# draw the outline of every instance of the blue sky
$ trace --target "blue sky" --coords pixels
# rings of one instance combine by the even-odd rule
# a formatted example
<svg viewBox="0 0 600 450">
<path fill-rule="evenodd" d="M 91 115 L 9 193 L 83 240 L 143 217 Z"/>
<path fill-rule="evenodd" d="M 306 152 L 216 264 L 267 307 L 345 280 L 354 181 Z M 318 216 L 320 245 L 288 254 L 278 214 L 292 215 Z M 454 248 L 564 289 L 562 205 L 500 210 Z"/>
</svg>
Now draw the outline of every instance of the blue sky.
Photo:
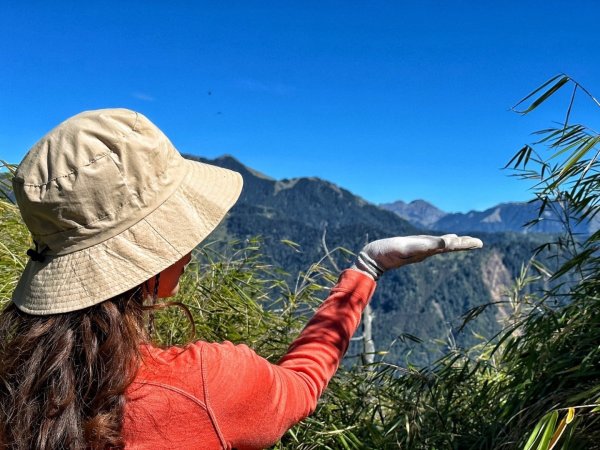
<svg viewBox="0 0 600 450">
<path fill-rule="evenodd" d="M 111 2 L 11 2 L 0 0 L 0 158 L 17 163 L 34 143 L 60 121 L 83 110 L 110 107 L 126 107 L 140 111 L 160 126 L 182 152 L 212 157 L 230 153 L 245 164 L 275 178 L 315 176 L 330 180 L 374 203 L 424 198 L 447 212 L 486 208 L 503 201 L 529 199 L 528 185 L 499 170 L 522 145 L 534 140 L 530 133 L 564 117 L 566 92 L 532 115 L 523 117 L 509 111 L 513 104 L 551 76 L 563 71 L 600 96 L 600 40 L 597 29 L 600 5 L 593 1 L 473 1 L 365 2 L 301 1 L 185 2 L 179 1 Z M 592 127 L 599 113 L 580 97 L 575 107 L 576 118 Z"/>
</svg>

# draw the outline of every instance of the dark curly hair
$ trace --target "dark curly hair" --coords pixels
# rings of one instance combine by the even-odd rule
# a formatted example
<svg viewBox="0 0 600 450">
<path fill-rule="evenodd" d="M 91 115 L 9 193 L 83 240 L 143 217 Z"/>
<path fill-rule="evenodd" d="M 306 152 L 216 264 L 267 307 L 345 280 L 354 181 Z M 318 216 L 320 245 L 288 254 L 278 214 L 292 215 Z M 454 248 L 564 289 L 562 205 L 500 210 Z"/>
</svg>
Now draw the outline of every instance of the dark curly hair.
<svg viewBox="0 0 600 450">
<path fill-rule="evenodd" d="M 149 340 L 144 321 L 144 288 L 140 287 L 86 309 L 67 313 L 42 316 L 29 315 L 9 304 L 0 315 L 0 448 L 13 450 L 38 449 L 90 449 L 123 448 L 124 444 L 121 434 L 126 390 L 133 380 L 140 363 L 139 345 Z"/>
</svg>

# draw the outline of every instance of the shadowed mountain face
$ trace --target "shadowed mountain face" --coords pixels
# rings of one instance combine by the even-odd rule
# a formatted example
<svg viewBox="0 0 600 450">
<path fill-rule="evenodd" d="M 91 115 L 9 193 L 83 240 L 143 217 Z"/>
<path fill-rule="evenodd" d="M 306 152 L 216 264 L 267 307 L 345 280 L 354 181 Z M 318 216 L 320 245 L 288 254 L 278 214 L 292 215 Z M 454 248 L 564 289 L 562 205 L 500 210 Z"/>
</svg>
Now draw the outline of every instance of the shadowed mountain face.
<svg viewBox="0 0 600 450">
<path fill-rule="evenodd" d="M 373 325 L 376 349 L 389 351 L 387 359 L 393 363 L 402 362 L 410 348 L 412 362 L 423 365 L 439 355 L 440 346 L 432 344 L 434 339 L 468 345 L 472 343 L 472 330 L 484 335 L 489 335 L 498 329 L 498 317 L 504 318 L 510 311 L 487 310 L 467 332 L 458 337 L 453 334 L 463 313 L 475 306 L 499 299 L 533 249 L 543 242 L 539 237 L 507 233 L 499 234 L 475 233 L 484 241 L 485 247 L 480 251 L 443 255 L 384 274 L 372 302 L 375 316 Z M 327 246 L 331 249 L 340 246 L 356 252 L 367 241 L 397 235 L 422 234 L 426 233 L 393 213 L 371 204 L 330 182 L 316 178 L 303 178 L 276 180 L 252 170 L 230 156 L 209 160 L 187 156 L 191 158 L 241 172 L 244 179 L 244 189 L 238 202 L 232 209 L 227 218 L 213 233 L 212 238 L 246 238 L 260 235 L 264 238 L 263 251 L 270 262 L 285 269 L 292 277 L 323 257 L 325 252 L 321 243 L 325 227 Z M 412 334 L 424 340 L 424 344 L 400 343 L 398 337 L 405 333 Z M 336 261 L 341 268 L 349 267 L 352 259 L 338 255 Z M 300 244 L 300 253 L 280 241 L 289 240 Z M 422 202 L 419 206 L 424 210 L 440 211 Z M 357 353 L 356 342 L 349 353 Z"/>
<path fill-rule="evenodd" d="M 309 227 L 320 229 L 326 224 L 329 229 L 360 224 L 378 224 L 386 229 L 396 230 L 399 235 L 414 232 L 416 228 L 394 214 L 369 203 L 332 183 L 315 177 L 275 180 L 250 169 L 245 166 L 231 156 L 224 156 L 213 160 L 199 160 L 237 171 L 243 175 L 244 187 L 240 198 L 232 213 L 239 213 L 239 206 L 258 207 L 264 215 L 274 219 L 286 221 L 297 221 Z"/>
</svg>

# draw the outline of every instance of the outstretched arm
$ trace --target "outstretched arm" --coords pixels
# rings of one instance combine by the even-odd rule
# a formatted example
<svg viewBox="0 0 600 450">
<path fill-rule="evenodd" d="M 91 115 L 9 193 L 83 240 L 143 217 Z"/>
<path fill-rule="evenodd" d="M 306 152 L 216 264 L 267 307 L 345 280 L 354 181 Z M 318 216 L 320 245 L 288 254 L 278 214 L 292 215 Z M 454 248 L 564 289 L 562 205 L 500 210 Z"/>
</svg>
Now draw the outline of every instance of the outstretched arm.
<svg viewBox="0 0 600 450">
<path fill-rule="evenodd" d="M 277 365 L 271 364 L 244 345 L 235 346 L 229 343 L 221 344 L 206 344 L 203 353 L 203 365 L 207 368 L 205 381 L 209 395 L 207 402 L 212 409 L 224 439 L 233 447 L 241 449 L 263 448 L 273 444 L 292 426 L 308 415 L 315 409 L 318 399 L 336 370 L 360 321 L 360 315 L 370 299 L 375 288 L 374 280 L 387 270 L 422 260 L 434 254 L 481 247 L 481 241 L 469 237 L 461 238 L 453 235 L 443 237 L 423 236 L 400 237 L 375 241 L 364 247 L 352 268 L 343 272 L 328 298 L 317 311 Z"/>
<path fill-rule="evenodd" d="M 458 236 L 454 233 L 441 236 L 433 236 L 425 235 L 387 238 L 368 243 L 360 252 L 352 269 L 365 273 L 376 281 L 386 270 L 398 268 L 404 265 L 420 262 L 429 257 L 436 254 L 481 248 L 483 244 L 480 239 L 467 236 Z"/>
</svg>

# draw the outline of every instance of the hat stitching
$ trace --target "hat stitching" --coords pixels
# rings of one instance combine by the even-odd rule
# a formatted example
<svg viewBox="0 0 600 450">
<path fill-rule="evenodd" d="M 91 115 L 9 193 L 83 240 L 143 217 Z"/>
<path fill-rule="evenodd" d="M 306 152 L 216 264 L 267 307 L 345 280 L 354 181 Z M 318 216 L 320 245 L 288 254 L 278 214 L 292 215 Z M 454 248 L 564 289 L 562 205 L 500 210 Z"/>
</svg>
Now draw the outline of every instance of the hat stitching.
<svg viewBox="0 0 600 450">
<path fill-rule="evenodd" d="M 24 186 L 33 187 L 39 187 L 44 186 L 51 183 L 57 179 L 67 177 L 75 173 L 81 169 L 90 165 L 112 153 L 114 153 L 109 147 L 107 152 L 102 154 L 91 159 L 85 164 L 74 169 L 66 174 L 55 177 L 51 179 L 44 183 L 39 184 L 25 183 L 24 179 L 13 178 L 13 182 L 18 182 Z M 121 134 L 117 140 L 112 143 L 113 146 L 117 146 L 127 137 L 132 133 L 137 131 L 137 126 L 139 122 L 139 113 L 135 112 L 135 121 L 132 127 L 129 132 Z"/>
<path fill-rule="evenodd" d="M 178 255 L 182 255 L 181 254 L 171 243 L 168 239 L 167 239 L 144 217 L 142 220 L 152 228 L 152 229 L 156 234 L 162 238 L 164 242 L 166 242 Z"/>
<path fill-rule="evenodd" d="M 92 164 L 96 162 L 105 157 L 111 153 L 114 153 L 110 150 L 105 153 L 95 157 L 87 162 L 87 163 L 80 166 L 65 174 L 57 176 L 51 179 L 46 182 L 38 184 L 32 183 L 25 183 L 24 179 L 22 180 L 18 178 L 13 178 L 14 181 L 27 187 L 36 187 L 38 188 L 50 184 L 54 181 L 59 180 L 57 179 L 68 177 L 79 171 L 79 170 Z"/>
<path fill-rule="evenodd" d="M 44 237 L 56 235 L 87 227 L 105 219 L 118 213 L 124 207 L 132 202 L 131 201 L 122 203 L 119 207 L 108 213 L 82 225 L 65 229 L 57 232 L 42 234 L 36 234 L 37 236 Z M 140 192 L 143 193 L 145 192 L 150 188 L 155 186 L 156 184 L 147 186 L 144 190 Z M 168 166 L 157 176 L 160 177 L 168 170 Z M 182 182 L 184 177 L 181 178 L 180 183 L 174 191 L 174 194 Z M 127 187 L 130 188 L 127 184 L 126 180 L 124 180 Z M 155 209 L 161 206 L 158 204 Z M 127 190 L 131 193 L 130 189 Z"/>
<path fill-rule="evenodd" d="M 70 261 L 68 267 L 72 273 L 77 279 L 81 281 L 81 275 L 78 271 L 74 270 L 76 268 L 74 264 L 77 261 Z M 62 285 L 65 283 L 59 283 L 66 280 L 70 277 L 62 277 L 58 279 L 49 280 L 46 282 L 59 282 L 58 290 L 62 290 Z M 115 280 L 115 286 L 127 285 L 130 282 L 127 280 L 123 280 L 119 281 Z M 71 300 L 67 300 L 63 301 L 59 300 L 53 300 L 54 303 L 65 303 L 73 301 Z M 68 288 L 66 292 L 71 292 L 74 290 L 68 290 Z M 138 268 L 142 269 L 138 265 L 137 269 Z M 83 286 L 84 290 L 87 288 Z M 103 272 L 107 272 L 104 269 Z M 158 264 L 154 264 L 155 266 Z M 132 272 L 136 272 L 135 270 Z"/>
<path fill-rule="evenodd" d="M 85 293 L 87 297 L 94 297 L 90 295 L 90 292 L 89 292 L 85 282 L 82 280 L 81 276 L 76 270 L 72 270 L 73 273 L 79 282 Z"/>
<path fill-rule="evenodd" d="M 124 202 L 116 209 L 102 216 L 97 218 L 92 221 L 82 225 L 65 229 L 57 232 L 42 234 L 38 233 L 35 235 L 42 237 L 52 236 L 87 227 L 87 226 L 92 225 L 109 217 L 119 212 L 128 202 Z"/>
<path fill-rule="evenodd" d="M 135 121 L 131 131 L 134 132 L 138 131 L 137 130 L 137 126 L 139 122 L 139 113 L 137 112 L 135 112 Z"/>
<path fill-rule="evenodd" d="M 120 294 L 120 293 L 124 292 L 123 289 L 131 285 L 127 282 L 120 282 L 114 284 L 112 291 L 118 291 L 114 294 L 109 296 L 105 298 L 108 299 Z M 82 309 L 99 303 L 94 300 L 93 295 L 90 294 L 86 287 L 82 289 L 84 289 L 91 300 L 84 301 L 83 303 L 87 305 L 77 309 Z M 73 299 L 60 300 L 56 300 L 52 299 L 52 305 L 69 305 L 74 303 Z M 33 311 L 37 312 L 38 314 L 42 312 L 49 311 L 51 309 L 43 308 L 45 309 L 35 310 L 27 307 L 26 312 Z M 58 311 L 55 313 L 65 312 L 67 311 Z M 77 302 L 82 301 L 79 299 L 74 301 Z M 52 308 L 52 312 L 54 313 L 54 308 Z M 47 305 L 51 305 L 48 302 Z M 21 308 L 23 306 L 18 306 Z"/>
<path fill-rule="evenodd" d="M 131 288 L 131 284 L 129 280 L 124 280 L 120 281 L 115 281 L 112 288 L 108 292 L 117 292 L 105 298 L 110 298 L 123 292 L 122 288 Z M 52 302 L 55 305 L 67 305 L 73 303 L 74 299 L 64 299 L 66 300 L 53 299 Z M 84 282 L 80 285 L 88 296 L 93 297 L 87 289 Z M 73 270 L 77 279 L 81 282 L 81 277 Z M 73 292 L 73 290 L 68 290 L 65 292 Z M 144 280 L 137 285 L 141 284 L 147 280 Z M 136 273 L 144 274 L 144 271 Z M 61 290 L 62 283 L 58 290 Z M 155 266 L 159 266 L 156 263 Z"/>
<path fill-rule="evenodd" d="M 103 243 L 105 248 L 105 252 L 122 261 L 126 261 L 129 264 L 133 264 L 136 268 L 142 270 L 140 271 L 144 272 L 144 268 L 137 264 L 133 261 L 128 259 L 111 249 L 106 245 Z M 180 253 L 175 249 L 178 254 Z"/>
<path fill-rule="evenodd" d="M 135 198 L 138 200 L 140 199 L 142 194 L 147 190 L 149 186 L 142 190 L 142 191 L 139 195 L 135 190 L 131 189 L 126 176 L 124 176 L 122 169 L 117 163 L 114 158 L 110 158 L 120 175 L 122 181 L 127 189 L 128 193 L 132 196 L 132 199 Z M 161 177 L 166 171 L 168 167 L 164 167 L 166 168 L 157 176 Z M 118 209 L 113 212 L 117 213 L 124 205 L 123 203 Z M 98 219 L 95 220 L 98 221 Z M 91 222 L 94 223 L 96 222 Z"/>
</svg>

